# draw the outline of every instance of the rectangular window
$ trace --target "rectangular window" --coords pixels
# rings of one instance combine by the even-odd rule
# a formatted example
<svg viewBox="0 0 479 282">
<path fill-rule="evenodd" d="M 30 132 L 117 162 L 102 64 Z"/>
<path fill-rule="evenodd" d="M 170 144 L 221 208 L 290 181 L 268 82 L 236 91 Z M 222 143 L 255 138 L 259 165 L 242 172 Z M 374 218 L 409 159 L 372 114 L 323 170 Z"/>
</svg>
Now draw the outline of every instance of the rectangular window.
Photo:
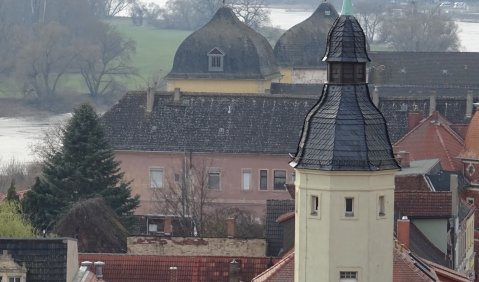
<svg viewBox="0 0 479 282">
<path fill-rule="evenodd" d="M 163 169 L 161 168 L 151 168 L 150 171 L 150 188 L 163 188 Z"/>
<path fill-rule="evenodd" d="M 340 282 L 357 282 L 357 272 L 347 271 L 341 271 L 340 274 Z"/>
<path fill-rule="evenodd" d="M 220 173 L 219 169 L 209 169 L 208 174 L 208 188 L 211 189 L 216 189 L 216 190 L 220 189 Z"/>
<path fill-rule="evenodd" d="M 244 191 L 250 190 L 251 182 L 251 170 L 249 169 L 244 169 L 242 173 L 242 187 Z"/>
<path fill-rule="evenodd" d="M 354 80 L 354 65 L 352 64 L 343 64 L 343 72 L 342 76 L 343 78 L 343 82 L 346 83 L 353 82 Z"/>
<path fill-rule="evenodd" d="M 355 78 L 356 82 L 361 82 L 365 81 L 365 80 L 364 73 L 365 75 L 364 69 L 364 65 L 362 64 L 355 64 Z"/>
<path fill-rule="evenodd" d="M 311 198 L 311 215 L 318 215 L 319 207 L 319 197 L 315 195 L 312 195 Z"/>
<path fill-rule="evenodd" d="M 9 277 L 9 282 L 20 282 L 21 280 L 21 278 L 19 277 Z"/>
<path fill-rule="evenodd" d="M 354 198 L 345 198 L 345 216 L 350 217 L 354 216 Z"/>
<path fill-rule="evenodd" d="M 260 170 L 260 190 L 267 190 L 268 188 L 268 170 Z"/>
<path fill-rule="evenodd" d="M 285 189 L 286 177 L 286 171 L 284 170 L 275 170 L 274 173 L 274 190 L 283 190 Z"/>
<path fill-rule="evenodd" d="M 379 212 L 379 216 L 385 216 L 385 196 L 379 196 L 378 202 Z"/>
</svg>

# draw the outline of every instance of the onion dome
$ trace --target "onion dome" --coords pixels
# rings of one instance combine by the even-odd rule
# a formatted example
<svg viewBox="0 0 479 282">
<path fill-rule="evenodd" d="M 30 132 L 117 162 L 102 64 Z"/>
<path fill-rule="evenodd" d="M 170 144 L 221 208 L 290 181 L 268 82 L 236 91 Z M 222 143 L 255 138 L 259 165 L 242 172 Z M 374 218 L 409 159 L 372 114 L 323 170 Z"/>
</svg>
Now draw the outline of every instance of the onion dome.
<svg viewBox="0 0 479 282">
<path fill-rule="evenodd" d="M 239 20 L 231 9 L 227 7 L 221 7 L 208 23 L 185 39 L 176 51 L 172 69 L 166 78 L 180 78 L 205 79 L 209 78 L 218 79 L 266 79 L 280 76 L 271 46 L 265 38 Z"/>
<path fill-rule="evenodd" d="M 479 160 L 479 111 L 476 110 L 479 108 L 479 103 L 475 103 L 476 111 L 474 115 L 469 124 L 466 135 L 464 148 L 463 152 L 458 156 L 462 159 L 468 159 Z"/>
<path fill-rule="evenodd" d="M 329 33 L 326 60 L 328 64 L 328 82 L 324 85 L 321 97 L 317 103 L 310 111 L 306 117 L 296 155 L 290 163 L 294 168 L 334 171 L 371 171 L 395 169 L 400 169 L 394 157 L 388 133 L 385 119 L 381 113 L 371 101 L 367 84 L 365 80 L 365 62 L 369 61 L 366 49 L 364 33 L 354 17 L 346 13 L 338 18 Z"/>
<path fill-rule="evenodd" d="M 334 6 L 324 1 L 309 18 L 286 31 L 277 42 L 274 48 L 274 54 L 280 66 L 305 67 L 316 67 L 321 66 L 325 67 L 327 65 L 322 61 L 326 46 L 328 33 L 338 15 Z"/>
</svg>

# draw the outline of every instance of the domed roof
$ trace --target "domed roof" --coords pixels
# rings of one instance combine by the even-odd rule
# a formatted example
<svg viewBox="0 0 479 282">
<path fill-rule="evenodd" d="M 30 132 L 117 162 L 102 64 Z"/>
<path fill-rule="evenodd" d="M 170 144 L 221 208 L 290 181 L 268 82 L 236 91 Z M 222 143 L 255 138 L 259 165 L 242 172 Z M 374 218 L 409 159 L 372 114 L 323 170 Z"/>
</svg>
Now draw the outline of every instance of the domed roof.
<svg viewBox="0 0 479 282">
<path fill-rule="evenodd" d="M 341 15 L 335 22 L 328 35 L 328 43 L 324 58 L 323 60 L 327 62 L 350 62 L 361 63 L 370 62 L 366 49 L 366 39 L 363 30 L 355 17 L 350 15 Z"/>
<path fill-rule="evenodd" d="M 233 79 L 266 79 L 279 76 L 280 74 L 274 57 L 272 48 L 268 41 L 262 36 L 246 25 L 239 20 L 231 9 L 227 7 L 221 7 L 208 23 L 185 39 L 179 47 L 176 52 L 172 69 L 166 78 L 194 78 Z M 212 70 L 209 56 L 222 56 L 222 61 L 220 69 Z"/>
<path fill-rule="evenodd" d="M 464 151 L 460 154 L 460 158 L 465 159 L 475 159 L 475 160 L 479 159 L 479 111 L 476 110 L 476 112 L 470 122 L 467 131 L 465 140 Z M 476 108 L 478 108 L 479 104 L 475 104 Z"/>
<path fill-rule="evenodd" d="M 277 42 L 274 48 L 274 54 L 280 66 L 310 67 L 327 66 L 322 60 L 326 47 L 328 33 L 338 15 L 334 6 L 324 1 L 309 18 L 286 31 Z"/>
</svg>

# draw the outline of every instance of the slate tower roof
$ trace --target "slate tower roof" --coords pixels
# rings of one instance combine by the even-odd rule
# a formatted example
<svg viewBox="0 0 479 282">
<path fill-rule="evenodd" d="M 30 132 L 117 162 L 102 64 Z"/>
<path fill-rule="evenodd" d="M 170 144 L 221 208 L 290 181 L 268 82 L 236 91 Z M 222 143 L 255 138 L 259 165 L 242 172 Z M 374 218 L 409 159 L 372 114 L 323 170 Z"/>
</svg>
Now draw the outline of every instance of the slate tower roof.
<svg viewBox="0 0 479 282">
<path fill-rule="evenodd" d="M 204 26 L 187 37 L 178 48 L 175 56 L 172 69 L 166 78 L 175 79 L 266 79 L 280 76 L 276 61 L 270 44 L 264 37 L 239 20 L 231 9 L 227 7 L 221 7 L 216 13 L 210 21 Z M 208 57 L 212 53 L 223 56 L 223 61 L 222 70 L 213 70 L 209 69 Z"/>
<path fill-rule="evenodd" d="M 328 33 L 338 15 L 334 6 L 324 1 L 309 18 L 286 31 L 277 42 L 274 48 L 274 54 L 280 66 L 287 66 L 308 68 L 309 67 L 326 67 L 326 64 L 322 60 L 326 46 Z"/>
<path fill-rule="evenodd" d="M 476 112 L 470 122 L 468 127 L 465 141 L 464 148 L 459 157 L 462 159 L 467 159 L 478 160 L 479 158 L 479 112 L 477 109 L 479 108 L 479 104 L 475 103 L 476 108 Z"/>
<path fill-rule="evenodd" d="M 296 168 L 321 170 L 358 171 L 369 171 L 393 169 L 399 169 L 398 165 L 394 158 L 392 147 L 390 142 L 384 117 L 371 101 L 368 87 L 365 81 L 365 63 L 370 61 L 366 49 L 365 35 L 356 19 L 350 13 L 346 13 L 337 18 L 328 35 L 328 45 L 324 59 L 328 64 L 328 82 L 324 86 L 320 99 L 307 115 L 296 154 L 290 164 Z"/>
</svg>

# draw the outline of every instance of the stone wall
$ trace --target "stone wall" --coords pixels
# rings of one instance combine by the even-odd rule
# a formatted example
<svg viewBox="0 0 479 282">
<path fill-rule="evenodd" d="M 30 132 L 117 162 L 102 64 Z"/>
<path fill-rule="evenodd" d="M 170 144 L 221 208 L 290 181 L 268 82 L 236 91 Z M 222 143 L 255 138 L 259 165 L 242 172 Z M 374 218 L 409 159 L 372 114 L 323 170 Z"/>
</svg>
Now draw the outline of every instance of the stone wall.
<svg viewBox="0 0 479 282">
<path fill-rule="evenodd" d="M 217 238 L 176 237 L 146 236 L 135 236 L 133 237 L 128 237 L 127 241 L 128 253 L 136 255 L 154 255 L 177 256 L 222 256 L 255 257 L 264 257 L 266 253 L 266 240 L 262 239 L 239 239 Z"/>
</svg>

